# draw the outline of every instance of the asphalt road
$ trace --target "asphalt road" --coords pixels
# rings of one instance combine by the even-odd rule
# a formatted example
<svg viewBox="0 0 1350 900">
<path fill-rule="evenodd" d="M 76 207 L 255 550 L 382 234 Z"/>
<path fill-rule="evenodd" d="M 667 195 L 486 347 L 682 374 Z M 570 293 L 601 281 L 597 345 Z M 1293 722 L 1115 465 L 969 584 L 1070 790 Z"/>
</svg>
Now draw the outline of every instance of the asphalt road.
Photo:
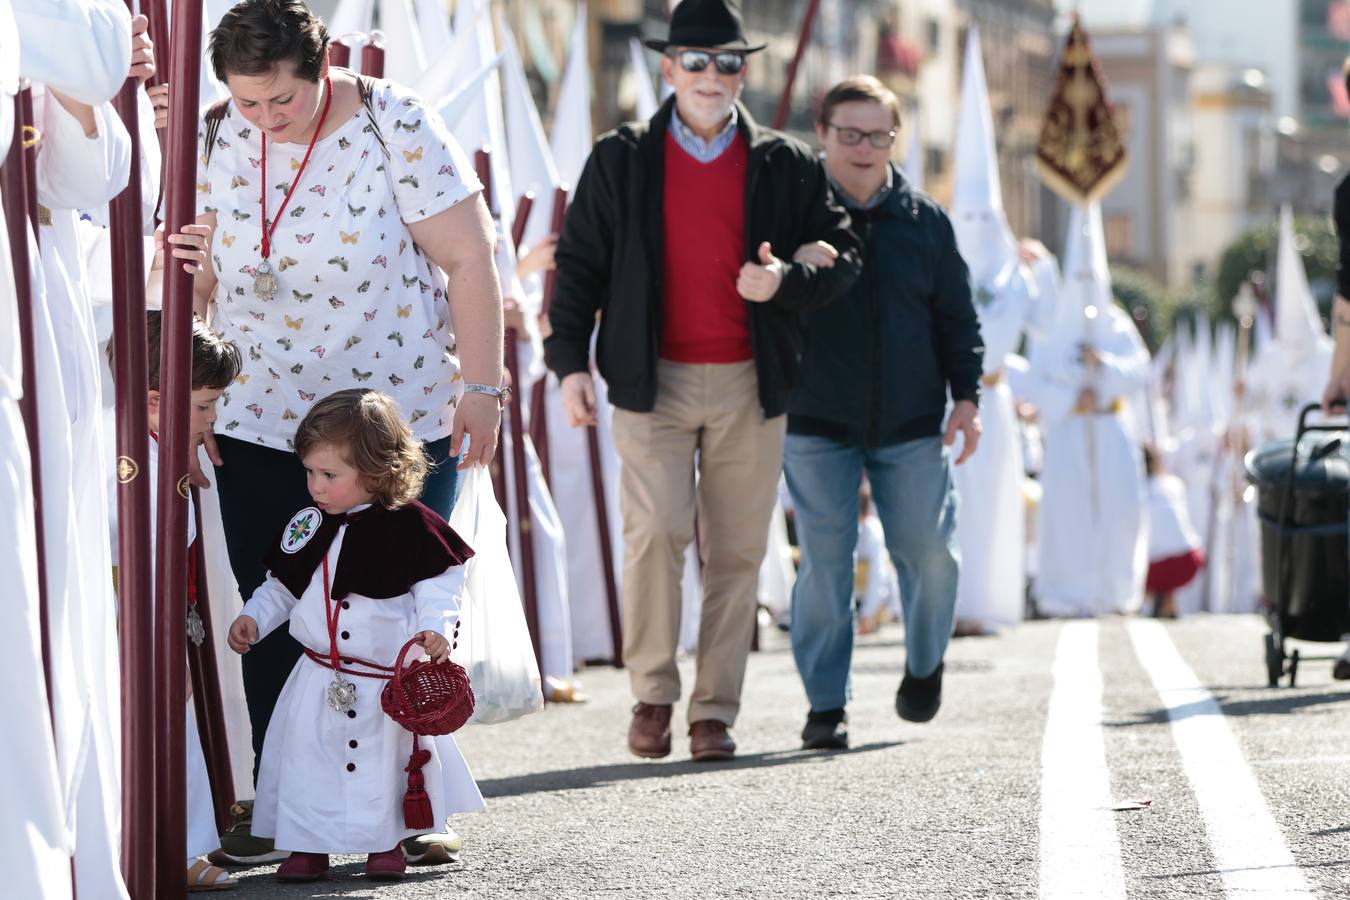
<svg viewBox="0 0 1350 900">
<path fill-rule="evenodd" d="M 807 709 L 785 636 L 765 629 L 765 649 L 751 658 L 737 736 L 741 756 L 730 763 L 694 764 L 688 760 L 683 713 L 677 708 L 675 754 L 663 761 L 638 761 L 625 748 L 630 699 L 623 671 L 590 668 L 581 674 L 590 703 L 549 708 L 524 720 L 462 731 L 459 742 L 489 803 L 486 811 L 453 821 L 465 844 L 458 864 L 411 871 L 403 884 L 379 887 L 362 878 L 360 858 L 338 858 L 330 881 L 308 886 L 279 886 L 270 867 L 244 871 L 236 896 L 276 898 L 591 897 L 1157 897 L 1350 896 L 1350 684 L 1330 680 L 1330 661 L 1303 660 L 1297 687 L 1267 688 L 1256 617 L 1201 617 L 1162 626 L 1116 618 L 1094 623 L 1033 622 L 1001 637 L 957 640 L 948 653 L 942 712 L 927 726 L 901 722 L 892 708 L 905 650 L 896 625 L 861 641 L 855 655 L 850 751 L 827 753 L 800 752 L 798 734 Z M 1334 655 L 1340 646 L 1308 644 L 1307 654 Z"/>
</svg>

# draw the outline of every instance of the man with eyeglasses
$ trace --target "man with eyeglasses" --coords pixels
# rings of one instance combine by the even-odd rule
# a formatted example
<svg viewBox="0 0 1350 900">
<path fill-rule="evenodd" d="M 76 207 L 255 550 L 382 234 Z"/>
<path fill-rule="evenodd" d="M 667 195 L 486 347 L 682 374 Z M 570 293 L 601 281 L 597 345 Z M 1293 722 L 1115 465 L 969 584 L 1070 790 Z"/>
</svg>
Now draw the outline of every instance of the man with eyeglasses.
<svg viewBox="0 0 1350 900">
<path fill-rule="evenodd" d="M 764 48 L 747 43 L 737 8 L 726 0 L 683 0 L 672 16 L 669 39 L 646 41 L 662 55 L 662 71 L 675 93 L 649 122 L 627 123 L 598 141 L 579 181 L 556 252 L 558 278 L 545 351 L 573 425 L 594 424 L 596 404 L 589 359 L 592 333 L 599 318 L 596 358 L 614 406 L 613 433 L 622 464 L 620 500 L 624 523 L 622 609 L 624 662 L 637 703 L 629 731 L 629 748 L 638 757 L 659 758 L 671 753 L 671 709 L 682 693 L 675 652 L 680 628 L 682 562 L 698 519 L 704 590 L 696 674 L 688 710 L 691 757 L 696 760 L 730 759 L 736 746 L 728 730 L 736 718 L 756 614 L 757 584 L 781 467 L 787 396 L 797 377 L 801 313 L 837 298 L 858 275 L 857 243 L 819 162 L 807 146 L 756 124 L 737 100 L 744 84 L 748 55 Z M 781 258 L 810 243 L 833 267 Z"/>
<path fill-rule="evenodd" d="M 952 632 L 959 570 L 955 533 L 957 499 L 948 452 L 958 433 L 964 438 L 958 465 L 974 453 L 980 436 L 979 403 L 983 348 L 967 270 L 947 215 L 930 197 L 912 190 L 889 157 L 901 121 L 896 96 L 872 76 L 854 76 L 833 87 L 823 99 L 816 128 L 829 176 L 849 211 L 862 244 L 863 274 L 829 310 L 806 313 L 801 378 L 789 401 L 784 470 L 794 503 L 801 562 L 793 594 L 791 632 L 794 655 L 811 707 L 802 733 L 803 749 L 841 749 L 848 746 L 846 713 L 854 629 L 852 601 L 860 483 L 866 473 L 890 554 L 900 575 L 907 663 L 896 697 L 897 714 L 908 722 L 927 722 L 940 706 L 944 654 Z M 805 248 L 800 256 L 826 266 L 831 261 L 816 248 Z M 949 391 L 955 405 L 943 428 Z"/>
</svg>

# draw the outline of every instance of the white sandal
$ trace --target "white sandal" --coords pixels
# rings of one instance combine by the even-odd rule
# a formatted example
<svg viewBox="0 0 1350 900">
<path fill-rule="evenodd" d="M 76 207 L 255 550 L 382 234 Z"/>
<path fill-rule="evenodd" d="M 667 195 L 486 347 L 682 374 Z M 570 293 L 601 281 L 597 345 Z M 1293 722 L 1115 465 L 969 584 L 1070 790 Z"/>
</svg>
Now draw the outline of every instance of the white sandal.
<svg viewBox="0 0 1350 900">
<path fill-rule="evenodd" d="M 188 867 L 186 878 L 188 892 L 200 892 L 230 890 L 238 886 L 239 882 L 223 869 L 213 865 L 203 858 L 199 858 Z"/>
</svg>

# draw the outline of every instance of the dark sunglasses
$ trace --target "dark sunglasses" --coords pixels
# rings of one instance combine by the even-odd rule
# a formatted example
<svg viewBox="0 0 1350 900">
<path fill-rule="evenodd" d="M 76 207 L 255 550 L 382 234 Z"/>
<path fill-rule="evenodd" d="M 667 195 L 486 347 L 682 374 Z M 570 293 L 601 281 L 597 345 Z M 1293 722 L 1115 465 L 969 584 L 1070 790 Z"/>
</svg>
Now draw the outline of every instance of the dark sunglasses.
<svg viewBox="0 0 1350 900">
<path fill-rule="evenodd" d="M 886 149 L 893 145 L 897 134 L 896 130 L 866 132 L 850 127 L 841 127 L 828 122 L 827 127 L 835 129 L 841 144 L 848 146 L 855 146 L 859 144 L 865 139 L 876 149 Z"/>
<path fill-rule="evenodd" d="M 745 54 L 731 51 L 712 52 L 703 50 L 684 50 L 669 55 L 688 73 L 700 73 L 707 69 L 710 63 L 714 64 L 718 73 L 722 75 L 737 75 L 743 70 L 745 62 Z"/>
</svg>

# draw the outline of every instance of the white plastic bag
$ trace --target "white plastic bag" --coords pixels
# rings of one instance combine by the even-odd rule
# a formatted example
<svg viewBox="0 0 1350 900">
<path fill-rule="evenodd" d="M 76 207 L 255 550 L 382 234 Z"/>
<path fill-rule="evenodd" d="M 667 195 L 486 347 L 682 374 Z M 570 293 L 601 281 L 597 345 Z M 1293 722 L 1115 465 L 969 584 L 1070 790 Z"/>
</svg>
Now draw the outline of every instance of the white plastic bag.
<svg viewBox="0 0 1350 900">
<path fill-rule="evenodd" d="M 470 723 L 491 724 L 508 721 L 542 709 L 544 703 L 539 672 L 506 544 L 506 521 L 494 494 L 490 476 L 485 466 L 476 466 L 460 474 L 461 486 L 449 523 L 476 553 L 466 565 L 466 580 L 457 647 L 450 656 L 468 672 L 475 699 L 475 710 Z"/>
</svg>

